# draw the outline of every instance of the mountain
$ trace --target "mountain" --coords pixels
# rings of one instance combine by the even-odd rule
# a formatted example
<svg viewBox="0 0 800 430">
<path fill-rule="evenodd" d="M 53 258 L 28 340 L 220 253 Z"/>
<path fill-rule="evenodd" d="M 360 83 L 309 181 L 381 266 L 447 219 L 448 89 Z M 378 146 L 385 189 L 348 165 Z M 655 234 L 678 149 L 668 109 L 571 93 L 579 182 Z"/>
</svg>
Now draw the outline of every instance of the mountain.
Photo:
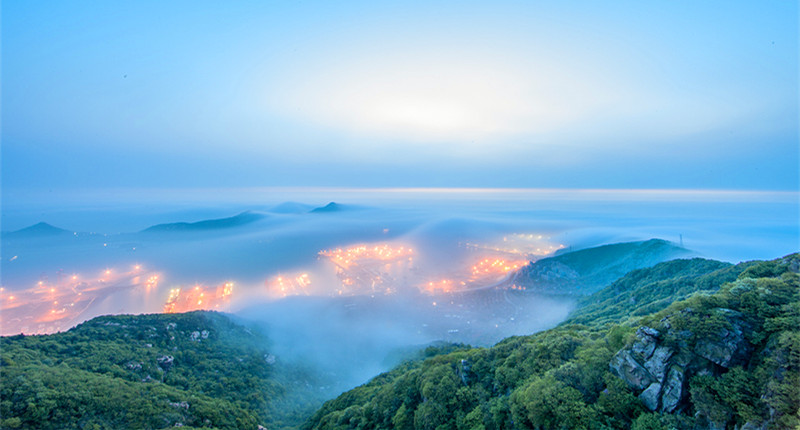
<svg viewBox="0 0 800 430">
<path fill-rule="evenodd" d="M 350 205 L 345 205 L 333 202 L 331 202 L 326 205 L 322 207 L 318 207 L 311 210 L 310 213 L 332 213 L 345 211 L 357 209 L 359 207 Z"/>
<path fill-rule="evenodd" d="M 323 213 L 338 212 L 343 210 L 343 206 L 334 202 L 331 202 L 326 205 L 322 207 L 318 207 L 311 210 L 310 212 L 313 213 Z"/>
<path fill-rule="evenodd" d="M 102 316 L 88 321 L 66 332 L 41 336 L 15 336 L 0 338 L 0 375 L 3 382 L 0 388 L 0 428 L 74 429 L 81 428 L 161 428 L 181 426 L 255 430 L 260 424 L 270 428 L 291 428 L 312 412 L 321 402 L 324 385 L 316 375 L 271 354 L 269 338 L 254 327 L 241 325 L 228 316 L 213 312 L 192 312 L 180 314 Z"/>
<path fill-rule="evenodd" d="M 674 428 L 719 429 L 797 428 L 800 424 L 800 310 L 799 253 L 773 261 L 744 263 L 734 266 L 702 259 L 665 263 L 629 274 L 587 299 L 586 303 L 620 303 L 635 296 L 632 310 L 654 312 L 638 317 L 604 313 L 602 306 L 590 311 L 576 311 L 575 317 L 550 330 L 526 336 L 508 338 L 492 347 L 462 350 L 404 364 L 328 402 L 303 426 L 307 429 L 362 428 L 428 429 L 460 428 L 481 429 L 667 429 Z"/>
<path fill-rule="evenodd" d="M 271 348 L 273 338 L 233 317 L 213 312 L 152 315 L 98 317 L 63 333 L 43 336 L 13 336 L 0 339 L 0 428 L 163 428 L 179 426 L 219 428 L 394 429 L 672 429 L 787 429 L 800 427 L 800 253 L 774 260 L 730 264 L 703 259 L 675 260 L 632 271 L 593 294 L 580 298 L 578 308 L 557 327 L 530 335 L 509 337 L 488 348 L 447 345 L 427 348 L 415 357 L 318 407 L 331 392 L 325 389 L 337 375 L 311 372 Z"/>
<path fill-rule="evenodd" d="M 183 222 L 159 224 L 149 227 L 141 232 L 149 233 L 170 232 L 186 232 L 209 231 L 233 228 L 243 226 L 260 220 L 266 217 L 266 215 L 254 212 L 246 211 L 234 216 L 226 218 L 205 220 L 191 223 Z"/>
<path fill-rule="evenodd" d="M 284 202 L 269 209 L 269 212 L 273 213 L 286 214 L 297 214 L 304 213 L 308 212 L 313 209 L 313 206 L 307 205 L 302 203 L 294 202 Z"/>
<path fill-rule="evenodd" d="M 45 222 L 41 222 L 19 230 L 3 233 L 3 237 L 8 239 L 17 238 L 27 238 L 48 237 L 69 234 L 72 232 L 54 226 Z"/>
<path fill-rule="evenodd" d="M 509 285 L 523 286 L 529 291 L 557 294 L 576 294 L 581 295 L 590 294 L 605 286 L 633 270 L 649 267 L 661 262 L 690 255 L 691 251 L 664 240 L 653 239 L 645 241 L 613 244 L 566 253 L 532 262 L 517 271 L 505 282 Z"/>
</svg>

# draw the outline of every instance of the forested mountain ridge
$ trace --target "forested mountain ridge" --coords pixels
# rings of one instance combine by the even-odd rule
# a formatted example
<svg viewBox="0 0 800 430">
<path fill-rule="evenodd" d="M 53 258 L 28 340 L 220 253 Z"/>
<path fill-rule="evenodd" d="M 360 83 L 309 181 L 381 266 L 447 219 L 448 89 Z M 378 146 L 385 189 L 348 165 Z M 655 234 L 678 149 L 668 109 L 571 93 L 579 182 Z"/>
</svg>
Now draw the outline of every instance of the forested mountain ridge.
<svg viewBox="0 0 800 430">
<path fill-rule="evenodd" d="M 230 316 L 213 312 L 198 311 L 184 314 L 125 315 L 97 317 L 66 332 L 40 336 L 13 336 L 0 338 L 0 412 L 2 428 L 66 429 L 71 428 L 163 428 L 176 426 L 239 429 L 256 429 L 260 425 L 276 428 L 292 427 L 309 414 L 320 404 L 320 384 L 315 375 L 284 363 L 270 353 L 268 338 L 254 327 L 246 327 L 233 321 Z"/>
<path fill-rule="evenodd" d="M 619 323 L 629 318 L 637 318 L 663 309 L 674 301 L 685 299 L 694 294 L 701 292 L 714 293 L 723 283 L 733 281 L 746 269 L 758 262 L 750 262 L 734 265 L 713 260 L 695 258 L 693 259 L 678 259 L 658 264 L 652 267 L 634 270 L 593 294 L 580 299 L 575 310 L 568 316 L 568 322 L 577 324 L 600 325 L 607 323 Z"/>
<path fill-rule="evenodd" d="M 632 272 L 582 300 L 567 321 L 552 329 L 531 335 L 507 338 L 489 349 L 450 345 L 428 348 L 419 356 L 328 402 L 315 412 L 325 394 L 326 383 L 318 376 L 271 354 L 269 337 L 229 315 L 212 312 L 98 317 L 63 333 L 44 336 L 15 336 L 0 338 L 0 424 L 1 428 L 60 429 L 162 428 L 175 427 L 267 429 L 394 429 L 650 429 L 691 428 L 786 429 L 800 426 L 800 309 L 799 254 L 771 261 L 730 264 L 701 259 L 675 260 Z"/>
<path fill-rule="evenodd" d="M 693 252 L 663 239 L 651 239 L 645 241 L 617 243 L 562 253 L 535 261 L 521 268 L 508 279 L 508 284 L 524 285 L 528 290 L 549 294 L 568 295 L 587 295 L 593 293 L 635 269 L 647 268 L 665 261 L 688 257 Z"/>
<path fill-rule="evenodd" d="M 800 425 L 800 310 L 799 255 L 795 254 L 774 261 L 744 263 L 734 266 L 699 259 L 668 262 L 634 272 L 587 299 L 587 303 L 604 303 L 617 290 L 630 302 L 630 292 L 638 292 L 634 310 L 648 309 L 652 313 L 632 318 L 623 311 L 604 313 L 605 307 L 597 307 L 598 321 L 591 320 L 592 312 L 578 310 L 573 318 L 555 328 L 529 336 L 511 337 L 490 348 L 478 348 L 407 363 L 325 404 L 306 424 L 305 429 L 611 429 L 728 428 L 751 429 L 792 429 Z M 687 295 L 694 289 L 700 292 L 677 302 L 665 300 L 670 294 Z"/>
</svg>

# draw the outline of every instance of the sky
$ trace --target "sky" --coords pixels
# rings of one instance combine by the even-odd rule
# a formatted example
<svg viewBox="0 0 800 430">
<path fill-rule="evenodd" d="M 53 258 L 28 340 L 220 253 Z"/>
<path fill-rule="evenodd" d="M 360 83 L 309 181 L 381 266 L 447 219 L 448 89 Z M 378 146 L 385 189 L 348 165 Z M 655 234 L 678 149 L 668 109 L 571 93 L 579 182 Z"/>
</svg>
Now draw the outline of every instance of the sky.
<svg viewBox="0 0 800 430">
<path fill-rule="evenodd" d="M 120 188 L 268 187 L 273 186 L 398 187 L 609 188 L 771 190 L 800 191 L 798 2 L 680 1 L 663 2 L 419 1 L 356 2 L 40 1 L 2 1 L 2 154 L 2 187 L 5 201 L 33 190 L 97 190 Z"/>
</svg>

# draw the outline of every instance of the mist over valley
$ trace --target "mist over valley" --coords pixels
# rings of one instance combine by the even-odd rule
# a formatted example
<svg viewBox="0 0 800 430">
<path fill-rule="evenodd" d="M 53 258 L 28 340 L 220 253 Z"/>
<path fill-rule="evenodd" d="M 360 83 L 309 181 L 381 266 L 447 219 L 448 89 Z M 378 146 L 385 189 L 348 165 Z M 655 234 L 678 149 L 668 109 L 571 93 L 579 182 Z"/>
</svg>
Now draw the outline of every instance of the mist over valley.
<svg viewBox="0 0 800 430">
<path fill-rule="evenodd" d="M 382 207 L 365 200 L 317 205 L 287 202 L 237 212 L 230 205 L 192 211 L 163 205 L 162 221 L 135 231 L 125 231 L 139 222 L 135 210 L 117 214 L 119 219 L 107 219 L 107 212 L 96 215 L 78 206 L 58 220 L 3 233 L 3 334 L 58 332 L 99 315 L 189 311 L 205 309 L 235 313 L 246 320 L 260 323 L 271 340 L 272 354 L 282 361 L 305 364 L 327 378 L 329 396 L 351 388 L 390 368 L 420 348 L 441 342 L 488 346 L 510 336 L 531 334 L 558 325 L 575 308 L 577 300 L 635 269 L 672 259 L 703 255 L 704 243 L 729 241 L 740 243 L 733 251 L 742 259 L 759 255 L 760 247 L 791 247 L 791 205 L 775 202 L 787 215 L 766 227 L 787 233 L 774 239 L 759 237 L 754 226 L 734 223 L 740 215 L 727 213 L 732 202 L 653 201 L 611 200 L 598 205 L 597 199 L 503 199 L 479 194 L 461 195 L 444 205 L 426 195 L 405 195 L 392 199 L 375 191 L 368 198 L 383 197 Z M 118 225 L 103 232 L 64 229 L 78 213 L 86 224 L 93 216 Z M 659 206 L 685 206 L 692 212 L 683 214 L 659 212 Z M 755 210 L 757 205 L 735 201 L 740 210 Z M 721 212 L 731 218 L 731 224 L 719 223 Z M 207 213 L 233 214 L 202 219 Z M 659 235 L 673 240 L 648 240 Z"/>
</svg>

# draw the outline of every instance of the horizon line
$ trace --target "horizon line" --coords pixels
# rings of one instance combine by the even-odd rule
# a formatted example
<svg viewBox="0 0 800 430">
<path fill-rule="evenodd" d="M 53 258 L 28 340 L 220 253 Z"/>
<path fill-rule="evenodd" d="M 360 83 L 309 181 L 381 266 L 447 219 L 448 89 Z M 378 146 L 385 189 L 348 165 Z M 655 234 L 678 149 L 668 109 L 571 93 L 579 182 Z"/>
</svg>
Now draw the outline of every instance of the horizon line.
<svg viewBox="0 0 800 430">
<path fill-rule="evenodd" d="M 248 187 L 197 187 L 187 188 L 121 187 L 72 189 L 2 190 L 3 207 L 54 204 L 67 200 L 73 204 L 120 204 L 141 202 L 182 204 L 215 203 L 237 204 L 276 203 L 303 201 L 314 204 L 331 201 L 361 203 L 365 200 L 391 199 L 398 201 L 415 197 L 424 200 L 436 199 L 456 201 L 471 197 L 499 200 L 519 201 L 525 199 L 601 201 L 662 201 L 751 202 L 794 204 L 800 206 L 800 190 L 771 190 L 648 188 L 557 188 L 467 187 L 348 187 L 326 186 L 252 186 Z"/>
<path fill-rule="evenodd" d="M 0 191 L 40 192 L 55 193 L 65 192 L 70 193 L 106 192 L 117 191 L 168 191 L 253 190 L 297 191 L 312 192 L 356 191 L 361 192 L 456 192 L 460 193 L 493 192 L 579 192 L 596 193 L 603 192 L 650 193 L 654 192 L 665 193 L 742 193 L 759 194 L 764 193 L 787 194 L 800 194 L 800 189 L 755 189 L 733 188 L 701 188 L 649 187 L 645 188 L 601 187 L 450 187 L 442 186 L 426 187 L 378 186 L 374 187 L 354 186 L 315 186 L 301 185 L 295 186 L 275 185 L 277 186 L 216 186 L 164 187 L 130 186 L 102 187 L 91 188 L 81 187 L 57 189 L 50 187 L 16 188 L 0 187 Z"/>
</svg>

